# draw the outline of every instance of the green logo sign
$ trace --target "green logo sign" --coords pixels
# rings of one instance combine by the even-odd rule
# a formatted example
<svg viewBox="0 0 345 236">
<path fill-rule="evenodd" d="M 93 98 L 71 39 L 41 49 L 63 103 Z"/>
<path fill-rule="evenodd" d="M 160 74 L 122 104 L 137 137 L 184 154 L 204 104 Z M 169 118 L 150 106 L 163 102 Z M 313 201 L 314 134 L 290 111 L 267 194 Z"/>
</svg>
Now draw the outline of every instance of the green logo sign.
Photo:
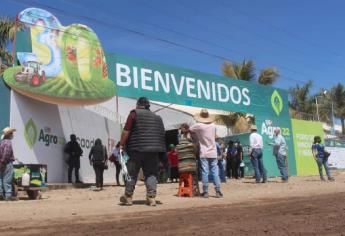
<svg viewBox="0 0 345 236">
<path fill-rule="evenodd" d="M 274 90 L 273 94 L 272 92 L 271 100 L 271 104 L 273 109 L 277 115 L 278 116 L 279 116 L 283 108 L 283 101 L 280 95 L 277 90 Z"/>
<path fill-rule="evenodd" d="M 26 123 L 25 128 L 24 135 L 26 142 L 30 148 L 31 150 L 37 140 L 37 129 L 35 124 L 33 120 L 30 117 L 30 120 Z"/>
</svg>

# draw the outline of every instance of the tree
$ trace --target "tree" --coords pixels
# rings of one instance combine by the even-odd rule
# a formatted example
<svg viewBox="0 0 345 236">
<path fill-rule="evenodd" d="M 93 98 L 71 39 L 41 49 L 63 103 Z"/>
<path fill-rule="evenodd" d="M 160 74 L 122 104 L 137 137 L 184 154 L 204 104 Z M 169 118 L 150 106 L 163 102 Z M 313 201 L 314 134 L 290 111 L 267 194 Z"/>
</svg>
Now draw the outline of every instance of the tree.
<svg viewBox="0 0 345 236">
<path fill-rule="evenodd" d="M 344 87 L 342 84 L 338 83 L 338 84 L 331 88 L 330 92 L 330 96 L 327 97 L 332 100 L 329 102 L 333 102 L 334 108 L 334 116 L 340 119 L 342 128 L 342 134 L 345 135 L 345 91 Z"/>
<path fill-rule="evenodd" d="M 234 79 L 256 82 L 263 85 L 271 85 L 276 82 L 276 81 L 279 76 L 279 74 L 277 70 L 273 68 L 265 68 L 261 70 L 259 75 L 256 75 L 255 72 L 254 62 L 251 60 L 245 60 L 241 63 L 234 63 L 227 61 L 224 62 L 222 68 L 222 72 L 224 76 Z M 254 121 L 250 117 L 243 113 L 236 112 L 232 112 L 227 115 L 220 115 L 216 117 L 218 123 L 223 124 L 228 128 L 230 127 L 234 127 L 233 131 L 237 133 L 243 132 L 247 131 L 249 127 Z"/>
<path fill-rule="evenodd" d="M 15 36 L 16 30 L 20 30 L 24 28 L 24 24 L 17 22 L 17 27 L 16 25 L 16 21 L 10 18 L 5 16 L 1 16 L 0 19 L 0 78 L 7 67 L 11 65 L 12 61 L 12 56 L 10 52 L 8 51 L 7 47 L 9 42 L 11 41 L 13 42 Z"/>
<path fill-rule="evenodd" d="M 272 68 L 268 67 L 261 70 L 259 75 L 256 75 L 255 72 L 254 62 L 252 60 L 248 60 L 248 61 L 245 60 L 241 63 L 234 63 L 227 61 L 224 62 L 222 68 L 223 75 L 234 79 L 249 81 L 255 81 L 259 83 L 260 84 L 267 85 L 271 85 L 275 83 L 279 76 L 279 75 L 278 71 L 274 68 Z"/>
<path fill-rule="evenodd" d="M 311 96 L 310 97 L 310 92 L 312 85 L 312 81 L 308 81 L 307 83 L 302 86 L 296 85 L 296 87 L 293 87 L 289 89 L 290 100 L 289 104 L 292 117 L 306 119 L 314 118 L 313 113 L 314 115 L 313 100 Z"/>
</svg>

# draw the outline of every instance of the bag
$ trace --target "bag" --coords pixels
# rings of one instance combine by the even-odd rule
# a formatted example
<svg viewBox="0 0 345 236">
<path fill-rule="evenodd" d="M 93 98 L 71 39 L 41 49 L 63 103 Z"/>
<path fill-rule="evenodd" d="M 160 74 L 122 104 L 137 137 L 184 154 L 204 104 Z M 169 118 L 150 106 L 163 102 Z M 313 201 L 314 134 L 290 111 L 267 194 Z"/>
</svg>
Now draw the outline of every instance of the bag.
<svg viewBox="0 0 345 236">
<path fill-rule="evenodd" d="M 109 160 L 109 161 L 114 163 L 116 160 L 116 158 L 114 154 L 113 154 L 108 158 Z"/>
<path fill-rule="evenodd" d="M 324 151 L 324 158 L 328 158 L 331 154 L 330 152 L 326 151 Z"/>
<path fill-rule="evenodd" d="M 102 154 L 105 160 L 104 161 L 104 165 L 103 167 L 106 171 L 108 168 L 107 155 L 106 151 L 106 147 L 104 145 L 103 148 Z"/>
</svg>

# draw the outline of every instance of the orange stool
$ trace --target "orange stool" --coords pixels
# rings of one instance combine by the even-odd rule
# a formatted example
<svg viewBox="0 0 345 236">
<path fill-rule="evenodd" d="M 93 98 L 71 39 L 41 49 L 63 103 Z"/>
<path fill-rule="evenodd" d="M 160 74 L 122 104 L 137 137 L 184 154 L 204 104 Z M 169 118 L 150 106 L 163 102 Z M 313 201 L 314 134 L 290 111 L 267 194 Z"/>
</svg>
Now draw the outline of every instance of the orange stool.
<svg viewBox="0 0 345 236">
<path fill-rule="evenodd" d="M 191 173 L 181 173 L 179 177 L 179 186 L 178 195 L 179 197 L 184 196 L 192 197 L 193 195 L 193 178 Z"/>
</svg>

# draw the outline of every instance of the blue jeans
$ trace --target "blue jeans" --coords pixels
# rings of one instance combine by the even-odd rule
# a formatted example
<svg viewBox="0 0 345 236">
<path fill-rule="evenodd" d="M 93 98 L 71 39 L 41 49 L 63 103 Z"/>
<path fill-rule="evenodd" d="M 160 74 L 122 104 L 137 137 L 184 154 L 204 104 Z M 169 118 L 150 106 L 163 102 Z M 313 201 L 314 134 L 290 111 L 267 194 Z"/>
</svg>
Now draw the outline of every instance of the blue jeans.
<svg viewBox="0 0 345 236">
<path fill-rule="evenodd" d="M 216 193 L 218 191 L 220 191 L 220 180 L 219 176 L 218 165 L 217 166 L 218 161 L 217 158 L 205 158 L 201 157 L 200 159 L 201 163 L 201 169 L 203 188 L 203 192 L 206 193 L 208 192 L 209 174 L 210 173 L 212 179 L 215 186 Z"/>
<path fill-rule="evenodd" d="M 224 162 L 223 161 L 225 160 L 218 160 L 217 165 L 218 165 L 219 177 L 221 182 L 224 183 L 226 182 L 226 179 L 224 166 Z M 209 172 L 209 182 L 213 182 L 213 178 L 211 174 Z"/>
<path fill-rule="evenodd" d="M 278 153 L 277 157 L 276 155 L 276 160 L 278 168 L 280 171 L 281 176 L 282 180 L 288 180 L 288 173 L 285 160 L 286 160 L 286 156 L 282 155 Z"/>
<path fill-rule="evenodd" d="M 320 178 L 323 179 L 323 172 L 322 167 L 324 166 L 326 172 L 326 176 L 327 175 L 329 179 L 332 178 L 329 167 L 328 162 L 328 158 L 316 158 L 316 161 L 318 165 L 319 170 Z"/>
<path fill-rule="evenodd" d="M 255 173 L 256 182 L 258 183 L 261 181 L 261 177 L 264 183 L 265 182 L 267 181 L 266 171 L 263 162 L 263 156 L 262 149 L 260 148 L 254 148 L 251 155 L 252 159 L 251 160 Z"/>
<path fill-rule="evenodd" d="M 219 174 L 219 175 L 221 182 L 225 183 L 226 182 L 225 171 L 224 167 L 224 163 L 223 161 L 225 160 L 218 160 Z"/>
<path fill-rule="evenodd" d="M 1 196 L 6 199 L 8 199 L 12 197 L 12 184 L 14 171 L 12 161 L 2 168 L 0 168 L 0 196 Z"/>
</svg>

